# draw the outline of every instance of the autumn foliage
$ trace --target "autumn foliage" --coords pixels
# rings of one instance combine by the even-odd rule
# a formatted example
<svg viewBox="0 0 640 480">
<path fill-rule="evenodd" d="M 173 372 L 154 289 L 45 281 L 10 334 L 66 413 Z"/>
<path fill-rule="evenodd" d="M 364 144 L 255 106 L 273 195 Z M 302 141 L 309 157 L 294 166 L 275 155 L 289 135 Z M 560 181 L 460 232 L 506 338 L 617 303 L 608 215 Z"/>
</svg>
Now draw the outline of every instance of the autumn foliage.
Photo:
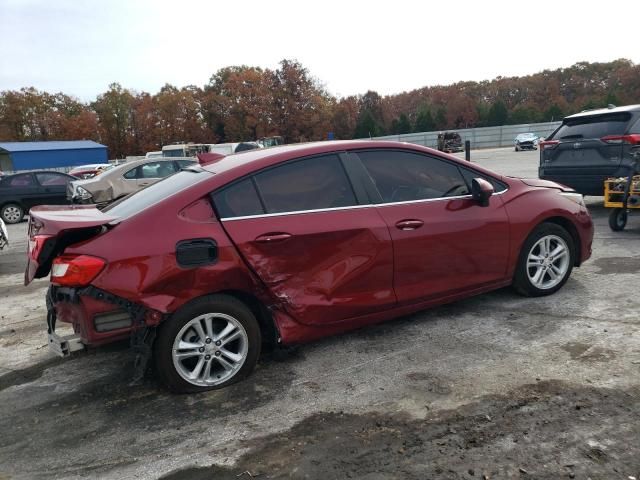
<svg viewBox="0 0 640 480">
<path fill-rule="evenodd" d="M 114 83 L 91 103 L 84 103 L 64 93 L 51 94 L 31 88 L 0 92 L 0 141 L 91 139 L 107 145 L 112 159 L 158 150 L 164 145 L 183 141 L 209 143 L 254 140 L 265 136 L 282 135 L 287 143 L 326 139 L 330 131 L 337 139 L 359 138 L 390 134 L 558 120 L 564 116 L 581 110 L 614 104 L 619 105 L 640 103 L 640 65 L 621 59 L 606 63 L 578 63 L 568 68 L 549 70 L 523 77 L 501 77 L 479 82 L 461 82 L 445 86 L 433 86 L 384 97 L 373 91 L 340 99 L 333 97 L 298 61 L 282 60 L 276 70 L 245 66 L 225 67 L 214 74 L 206 85 L 179 88 L 167 84 L 156 94 L 132 91 Z"/>
</svg>

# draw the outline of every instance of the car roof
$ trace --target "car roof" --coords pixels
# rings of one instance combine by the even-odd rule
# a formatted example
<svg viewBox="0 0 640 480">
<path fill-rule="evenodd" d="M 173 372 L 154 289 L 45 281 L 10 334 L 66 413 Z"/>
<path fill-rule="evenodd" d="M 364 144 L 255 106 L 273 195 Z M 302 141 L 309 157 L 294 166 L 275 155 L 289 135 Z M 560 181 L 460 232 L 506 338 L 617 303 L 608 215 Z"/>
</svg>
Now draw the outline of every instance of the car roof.
<svg viewBox="0 0 640 480">
<path fill-rule="evenodd" d="M 419 151 L 443 158 L 448 158 L 459 162 L 459 159 L 427 147 L 404 142 L 368 140 L 335 140 L 295 144 L 250 150 L 243 152 L 229 155 L 216 162 L 203 167 L 206 171 L 229 178 L 243 176 L 254 172 L 260 169 L 265 168 L 293 159 L 308 156 L 341 152 L 351 150 L 373 148 L 377 149 L 384 148 L 394 148 L 409 149 Z"/>
<path fill-rule="evenodd" d="M 25 171 L 18 171 L 8 174 L 5 173 L 2 177 L 3 179 L 18 175 L 32 173 L 46 173 L 61 174 L 67 176 L 72 176 L 67 173 L 53 170 L 29 170 Z"/>
<path fill-rule="evenodd" d="M 576 118 L 594 116 L 608 114 L 612 113 L 629 112 L 635 112 L 640 111 L 640 104 L 633 104 L 635 105 L 630 105 L 611 108 L 604 108 L 591 110 L 587 110 L 565 117 L 565 119 L 572 119 Z"/>
</svg>

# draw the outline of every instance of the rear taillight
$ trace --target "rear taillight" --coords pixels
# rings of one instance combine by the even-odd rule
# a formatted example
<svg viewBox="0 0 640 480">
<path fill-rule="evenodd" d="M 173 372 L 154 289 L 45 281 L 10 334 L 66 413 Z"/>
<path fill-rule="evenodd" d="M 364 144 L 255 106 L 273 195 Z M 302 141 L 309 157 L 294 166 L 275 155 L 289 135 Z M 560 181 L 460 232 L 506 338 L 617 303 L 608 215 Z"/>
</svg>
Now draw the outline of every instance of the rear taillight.
<svg viewBox="0 0 640 480">
<path fill-rule="evenodd" d="M 640 145 L 640 134 L 631 134 L 627 135 L 611 135 L 600 138 L 604 142 L 614 144 L 623 144 Z"/>
<path fill-rule="evenodd" d="M 37 262 L 47 240 L 53 236 L 51 235 L 35 235 L 29 238 L 28 245 L 28 254 L 29 258 Z"/>
<path fill-rule="evenodd" d="M 105 265 L 105 261 L 99 258 L 86 255 L 62 255 L 53 261 L 51 272 L 51 283 L 61 286 L 76 287 L 86 286 L 101 272 Z"/>
<path fill-rule="evenodd" d="M 554 148 L 560 143 L 559 140 L 546 140 L 548 141 L 543 141 L 539 142 L 539 146 L 540 150 L 546 150 Z"/>
</svg>

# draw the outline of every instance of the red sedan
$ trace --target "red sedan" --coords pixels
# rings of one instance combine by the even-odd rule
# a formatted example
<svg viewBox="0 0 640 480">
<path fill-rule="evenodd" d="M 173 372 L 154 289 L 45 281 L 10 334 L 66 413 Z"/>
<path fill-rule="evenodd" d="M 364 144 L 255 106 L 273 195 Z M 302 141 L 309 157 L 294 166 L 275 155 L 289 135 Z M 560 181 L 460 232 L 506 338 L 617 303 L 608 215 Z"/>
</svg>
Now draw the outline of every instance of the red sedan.
<svg viewBox="0 0 640 480">
<path fill-rule="evenodd" d="M 29 262 L 24 282 L 51 274 L 47 303 L 50 345 L 63 355 L 88 345 L 99 345 L 130 337 L 140 353 L 152 352 L 160 379 L 173 391 L 192 392 L 221 387 L 247 376 L 255 367 L 262 345 L 305 342 L 510 285 L 525 296 L 551 295 L 565 284 L 572 270 L 590 257 L 594 226 L 580 194 L 553 182 L 508 178 L 428 148 L 395 142 L 349 141 L 284 146 L 232 155 L 206 166 L 192 166 L 101 211 L 91 206 L 37 207 L 31 210 Z M 55 320 L 72 323 L 76 335 L 64 339 L 55 334 Z"/>
</svg>

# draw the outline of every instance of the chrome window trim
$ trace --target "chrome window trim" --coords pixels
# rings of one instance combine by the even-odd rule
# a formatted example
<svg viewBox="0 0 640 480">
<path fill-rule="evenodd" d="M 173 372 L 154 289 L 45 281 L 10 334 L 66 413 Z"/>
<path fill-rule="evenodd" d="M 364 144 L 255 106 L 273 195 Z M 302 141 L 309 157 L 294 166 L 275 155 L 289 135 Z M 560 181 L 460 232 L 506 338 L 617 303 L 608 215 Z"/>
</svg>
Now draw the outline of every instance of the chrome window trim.
<svg viewBox="0 0 640 480">
<path fill-rule="evenodd" d="M 384 207 L 396 205 L 423 203 L 428 203 L 440 201 L 446 201 L 460 199 L 468 199 L 472 198 L 472 194 L 459 196 L 443 197 L 428 199 L 424 199 L 396 202 L 389 202 L 377 204 L 372 204 L 354 205 L 342 207 L 337 207 L 318 209 L 271 213 L 254 215 L 220 218 L 224 222 L 229 221 L 242 220 L 273 217 L 278 216 L 288 216 L 293 215 L 314 213 L 345 210 L 358 209 L 376 207 Z M 508 187 L 500 192 L 494 193 L 491 195 L 501 195 L 507 191 L 508 191 Z"/>
</svg>

